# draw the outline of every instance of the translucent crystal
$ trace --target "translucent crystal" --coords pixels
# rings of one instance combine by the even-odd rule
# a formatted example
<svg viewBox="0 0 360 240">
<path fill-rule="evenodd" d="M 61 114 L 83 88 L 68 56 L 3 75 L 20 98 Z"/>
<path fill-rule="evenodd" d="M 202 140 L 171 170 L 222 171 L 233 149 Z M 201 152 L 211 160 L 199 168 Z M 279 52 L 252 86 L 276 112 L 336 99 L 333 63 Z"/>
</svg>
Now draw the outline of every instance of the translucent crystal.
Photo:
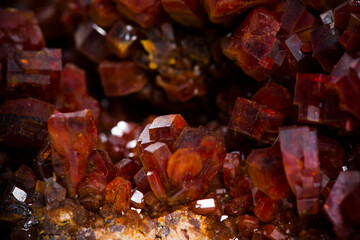
<svg viewBox="0 0 360 240">
<path fill-rule="evenodd" d="M 285 173 L 290 187 L 297 199 L 298 205 L 298 212 L 300 216 L 315 214 L 318 212 L 318 200 L 320 193 L 321 182 L 320 173 L 320 165 L 318 153 L 316 130 L 312 130 L 308 127 L 287 127 L 280 130 L 280 143 Z"/>
<path fill-rule="evenodd" d="M 116 177 L 108 184 L 107 185 L 105 191 L 106 204 L 112 206 L 115 210 L 119 211 L 123 211 L 127 209 L 130 205 L 131 191 L 131 183 L 128 181 L 120 177 Z"/>
<path fill-rule="evenodd" d="M 52 144 L 52 156 L 54 171 L 58 176 L 64 178 L 70 196 L 75 196 L 77 186 L 83 177 L 85 173 L 89 158 L 97 142 L 97 132 L 95 123 L 91 111 L 87 110 L 70 113 L 57 113 L 52 115 L 49 119 L 48 124 L 48 128 Z"/>
<path fill-rule="evenodd" d="M 107 96 L 122 96 L 130 94 L 139 91 L 144 87 L 147 82 L 147 78 L 145 74 L 142 69 L 136 66 L 134 62 L 127 61 L 119 62 L 110 62 L 102 62 L 99 66 L 99 70 L 102 84 L 104 91 Z"/>
<path fill-rule="evenodd" d="M 259 81 L 264 80 L 274 69 L 274 60 L 269 55 L 276 41 L 276 35 L 279 30 L 281 25 L 274 13 L 264 8 L 257 8 L 250 12 L 237 30 L 233 34 L 224 46 L 223 49 L 224 54 L 229 58 L 237 61 L 244 73 Z"/>
<path fill-rule="evenodd" d="M 287 181 L 285 176 L 281 157 L 281 153 L 278 145 L 270 148 L 253 150 L 247 158 L 246 162 L 247 164 L 247 169 L 251 180 L 253 184 L 263 192 L 275 200 L 289 197 L 290 193 Z"/>
<path fill-rule="evenodd" d="M 239 132 L 254 139 L 262 141 L 268 143 L 272 143 L 276 138 L 278 130 L 282 123 L 284 118 L 284 115 L 278 111 L 264 105 L 253 102 L 243 98 L 239 97 L 236 102 L 229 124 L 229 128 Z"/>
</svg>

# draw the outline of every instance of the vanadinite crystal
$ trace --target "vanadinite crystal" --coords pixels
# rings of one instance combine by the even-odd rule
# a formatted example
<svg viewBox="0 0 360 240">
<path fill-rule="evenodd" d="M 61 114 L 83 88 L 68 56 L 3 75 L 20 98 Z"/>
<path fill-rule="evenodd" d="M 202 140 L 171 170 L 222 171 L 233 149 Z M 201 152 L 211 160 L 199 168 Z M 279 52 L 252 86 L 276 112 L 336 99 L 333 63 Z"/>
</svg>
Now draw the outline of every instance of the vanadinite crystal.
<svg viewBox="0 0 360 240">
<path fill-rule="evenodd" d="M 70 196 L 75 196 L 77 185 L 79 184 L 85 173 L 86 167 L 89 161 L 89 157 L 96 144 L 97 138 L 97 132 L 95 123 L 91 111 L 87 110 L 70 113 L 57 113 L 52 115 L 49 119 L 48 128 L 52 143 L 52 159 L 55 173 L 60 177 L 64 178 Z"/>
<path fill-rule="evenodd" d="M 147 79 L 142 69 L 136 66 L 135 63 L 126 61 L 127 62 L 102 62 L 99 66 L 99 70 L 102 84 L 104 91 L 107 96 L 122 96 L 130 94 L 141 90 L 145 86 Z"/>
<path fill-rule="evenodd" d="M 317 143 L 317 135 L 316 131 L 311 129 L 308 127 L 287 127 L 280 129 L 279 137 L 285 173 L 290 187 L 297 199 L 297 204 L 298 212 L 300 216 L 315 214 L 318 213 L 320 189 L 321 185 L 320 176 L 320 166 Z"/>
<path fill-rule="evenodd" d="M 268 75 L 272 73 L 275 68 L 274 61 L 269 55 L 276 41 L 276 35 L 280 28 L 280 23 L 275 14 L 264 8 L 257 8 L 248 14 L 245 20 L 242 24 L 233 34 L 223 48 L 224 54 L 230 58 L 237 61 L 242 69 L 245 73 L 259 81 L 264 80 Z"/>
<path fill-rule="evenodd" d="M 53 102 L 58 90 L 60 77 L 60 72 L 62 68 L 61 53 L 61 49 L 46 49 L 46 48 L 40 51 L 19 51 L 8 55 L 7 64 L 7 85 L 5 94 L 7 98 L 32 97 L 39 98 L 42 100 Z"/>
<path fill-rule="evenodd" d="M 47 122 L 50 116 L 54 111 L 54 107 L 53 105 L 43 101 L 31 98 L 24 98 L 22 99 L 18 99 L 5 101 L 0 107 L 0 144 L 12 147 L 31 148 L 37 148 L 42 145 L 47 135 Z"/>
<path fill-rule="evenodd" d="M 148 240 L 161 239 L 221 240 L 360 239 L 360 0 L 41 0 L 0 0 L 0 61 L 0 236 L 5 239 L 73 239 L 77 240 L 114 239 Z"/>
<path fill-rule="evenodd" d="M 246 99 L 239 97 L 236 102 L 229 124 L 229 128 L 239 132 L 252 138 L 261 141 L 268 143 L 273 143 L 277 136 L 279 129 L 281 126 L 284 119 L 284 115 L 280 112 L 274 109 L 269 107 Z"/>
</svg>

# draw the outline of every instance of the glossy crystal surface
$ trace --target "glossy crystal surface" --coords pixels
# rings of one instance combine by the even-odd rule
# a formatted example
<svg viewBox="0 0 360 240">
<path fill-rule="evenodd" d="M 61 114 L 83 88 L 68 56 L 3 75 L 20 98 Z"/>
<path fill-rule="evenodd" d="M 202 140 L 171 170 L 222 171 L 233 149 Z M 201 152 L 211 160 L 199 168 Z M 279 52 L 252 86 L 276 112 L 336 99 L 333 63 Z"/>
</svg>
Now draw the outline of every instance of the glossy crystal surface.
<svg viewBox="0 0 360 240">
<path fill-rule="evenodd" d="M 86 167 L 89 161 L 89 157 L 95 147 L 97 140 L 97 132 L 94 120 L 91 111 L 87 110 L 70 113 L 57 113 L 52 115 L 49 119 L 48 128 L 52 143 L 52 157 L 54 172 L 60 177 L 64 179 L 70 196 L 75 196 L 76 190 L 77 187 L 84 175 L 86 170 Z"/>
</svg>

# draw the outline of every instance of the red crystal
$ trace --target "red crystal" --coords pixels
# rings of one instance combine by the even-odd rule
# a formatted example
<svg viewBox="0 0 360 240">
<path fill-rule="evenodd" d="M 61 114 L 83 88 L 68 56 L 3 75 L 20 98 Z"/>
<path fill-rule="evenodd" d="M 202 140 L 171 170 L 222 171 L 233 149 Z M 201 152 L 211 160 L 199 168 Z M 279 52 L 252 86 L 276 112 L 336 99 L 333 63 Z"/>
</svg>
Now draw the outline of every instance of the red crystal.
<svg viewBox="0 0 360 240">
<path fill-rule="evenodd" d="M 260 228 L 260 223 L 258 218 L 248 215 L 243 215 L 239 217 L 238 216 L 237 222 L 238 220 L 238 224 L 239 236 L 242 237 L 251 237 L 254 232 Z"/>
<path fill-rule="evenodd" d="M 351 112 L 354 116 L 360 119 L 360 105 L 356 103 L 358 103 L 360 96 L 360 67 L 358 66 L 360 61 L 359 59 L 355 59 L 350 65 L 345 72 L 342 72 L 342 76 L 336 76 L 332 77 L 330 82 L 326 84 L 328 88 L 332 89 L 338 93 L 340 101 L 340 107 L 344 110 Z"/>
<path fill-rule="evenodd" d="M 145 74 L 142 69 L 136 66 L 134 62 L 127 61 L 119 62 L 103 62 L 99 65 L 99 69 L 101 80 L 102 85 L 104 89 L 105 95 L 110 96 L 122 96 L 130 94 L 139 91 L 144 87 L 147 82 L 147 78 Z"/>
<path fill-rule="evenodd" d="M 49 119 L 48 124 L 48 128 L 52 144 L 52 156 L 54 171 L 57 175 L 65 179 L 66 185 L 70 196 L 75 196 L 77 186 L 83 177 L 85 173 L 89 158 L 97 142 L 97 132 L 95 123 L 91 111 L 87 110 L 70 113 L 57 113 L 52 115 Z"/>
<path fill-rule="evenodd" d="M 196 200 L 192 202 L 188 205 L 190 210 L 191 210 L 197 214 L 204 215 L 209 215 L 209 214 L 221 216 L 222 208 L 221 210 L 221 205 L 216 196 L 217 195 L 213 196 L 211 195 L 204 198 L 203 198 Z"/>
<path fill-rule="evenodd" d="M 360 47 L 358 43 L 360 42 L 360 33 L 357 31 L 348 29 L 344 31 L 339 40 L 340 44 L 344 47 L 347 52 L 352 52 L 354 53 L 360 50 Z"/>
<path fill-rule="evenodd" d="M 281 24 L 281 28 L 287 32 L 287 33 L 291 33 L 294 29 L 304 13 L 306 8 L 305 4 L 302 1 L 298 0 L 286 0 L 283 4 L 281 8 L 282 13 L 280 18 Z"/>
<path fill-rule="evenodd" d="M 279 212 L 280 208 L 279 203 L 260 191 L 255 189 L 256 190 L 253 190 L 254 194 L 253 198 L 255 203 L 254 214 L 258 217 L 260 221 L 265 222 L 270 222 Z"/>
<path fill-rule="evenodd" d="M 297 199 L 298 212 L 300 216 L 315 214 L 318 212 L 318 200 L 320 193 L 321 182 L 320 173 L 320 166 L 318 154 L 317 138 L 316 131 L 312 130 L 308 127 L 287 127 L 280 130 L 280 143 L 285 173 L 290 187 Z"/>
<path fill-rule="evenodd" d="M 244 214 L 247 210 L 249 206 L 253 203 L 253 201 L 251 193 L 249 193 L 236 198 L 231 200 L 226 203 L 224 209 L 226 214 L 231 215 L 236 215 L 236 216 Z"/>
<path fill-rule="evenodd" d="M 244 21 L 238 29 L 233 34 L 223 48 L 224 54 L 229 58 L 237 61 L 244 73 L 259 81 L 265 80 L 274 69 L 274 60 L 269 55 L 276 41 L 276 35 L 280 28 L 280 23 L 274 13 L 264 8 L 257 8 L 249 13 Z"/>
<path fill-rule="evenodd" d="M 305 10 L 301 16 L 293 30 L 295 33 L 303 31 L 310 29 L 314 27 L 316 23 L 316 19 L 309 11 Z"/>
<path fill-rule="evenodd" d="M 349 21 L 350 15 L 352 13 L 359 13 L 360 11 L 360 1 L 358 0 L 349 0 L 345 1 L 334 9 L 334 20 L 335 26 L 340 28 L 342 29 L 346 29 L 347 26 Z"/>
<path fill-rule="evenodd" d="M 340 207 L 342 203 L 347 196 L 353 192 L 360 183 L 360 172 L 356 171 L 349 171 L 347 172 L 341 172 L 338 177 L 324 205 L 324 210 L 327 215 L 333 224 L 333 229 L 337 236 L 342 239 L 348 239 L 352 231 L 352 227 L 344 216 Z"/>
<path fill-rule="evenodd" d="M 116 2 L 118 12 L 123 16 L 135 22 L 141 26 L 145 28 L 149 28 L 155 25 L 160 19 L 162 15 L 162 11 L 161 0 L 114 0 L 115 4 Z"/>
<path fill-rule="evenodd" d="M 224 140 L 220 137 L 202 127 L 198 128 L 185 128 L 180 135 L 174 145 L 175 152 L 168 161 L 167 170 L 169 177 L 172 181 L 173 187 L 170 191 L 171 193 L 168 199 L 169 202 L 173 202 L 187 200 L 193 200 L 205 193 L 210 186 L 211 182 L 216 174 L 220 169 L 223 163 L 226 153 Z M 199 165 L 187 162 L 187 159 L 194 159 Z M 201 167 L 200 171 L 198 165 L 202 166 Z"/>
<path fill-rule="evenodd" d="M 345 151 L 341 144 L 335 140 L 330 138 L 320 137 L 318 139 L 318 147 L 320 163 L 321 169 L 323 169 L 328 177 L 335 179 L 338 175 L 339 173 L 342 169 L 342 165 L 345 158 Z"/>
<path fill-rule="evenodd" d="M 297 75 L 296 82 L 294 100 L 294 104 L 299 106 L 298 118 L 300 121 L 317 122 L 322 122 L 325 120 L 326 108 L 325 108 L 328 96 L 327 90 L 325 84 L 331 80 L 328 76 L 321 74 L 302 74 L 298 73 Z"/>
<path fill-rule="evenodd" d="M 47 135 L 47 121 L 54 110 L 54 106 L 46 102 L 31 98 L 26 98 L 24 99 L 9 100 L 4 102 L 0 107 L 0 143 L 7 146 L 16 148 L 20 147 L 27 148 L 40 148 L 42 145 Z"/>
<path fill-rule="evenodd" d="M 104 176 L 107 182 L 110 182 L 117 174 L 116 167 L 114 170 L 114 165 L 107 152 L 102 150 L 95 150 L 91 153 L 89 162 L 87 166 L 87 173 L 90 173 L 95 172 Z"/>
<path fill-rule="evenodd" d="M 278 131 L 284 119 L 284 115 L 278 111 L 264 105 L 239 97 L 236 102 L 229 124 L 229 128 L 239 132 L 252 138 L 267 143 L 273 143 L 277 136 Z"/>
<path fill-rule="evenodd" d="M 181 24 L 188 27 L 195 27 L 200 28 L 204 26 L 204 22 L 203 13 L 199 1 L 195 0 L 196 1 L 186 0 L 161 0 L 164 9 L 169 15 L 172 19 Z"/>
<path fill-rule="evenodd" d="M 288 113 L 292 106 L 292 97 L 287 88 L 272 82 L 269 82 L 255 93 L 250 100 L 263 105 L 266 105 L 285 114 Z"/>
<path fill-rule="evenodd" d="M 85 207 L 91 210 L 95 210 L 99 208 L 104 202 L 105 198 L 105 189 L 107 181 L 105 176 L 95 172 L 94 172 L 87 175 L 85 175 L 85 176 L 82 180 L 78 186 L 77 191 L 80 203 Z"/>
<path fill-rule="evenodd" d="M 170 148 L 171 149 L 172 149 L 172 145 L 183 130 L 184 128 L 189 126 L 182 116 L 179 114 L 173 114 L 171 115 L 166 115 L 155 118 L 151 125 L 149 127 L 149 132 L 150 140 L 157 141 L 159 141 L 167 143 Z"/>
<path fill-rule="evenodd" d="M 147 178 L 147 174 L 143 167 L 134 175 L 134 180 L 137 186 L 138 190 L 139 190 L 144 193 L 146 193 L 150 191 L 151 190 L 148 179 Z"/>
<path fill-rule="evenodd" d="M 246 162 L 247 164 L 247 169 L 251 180 L 253 184 L 263 192 L 275 200 L 289 197 L 290 193 L 287 181 L 285 175 L 281 157 L 281 153 L 278 145 L 270 148 L 253 150 L 247 158 Z"/>
<path fill-rule="evenodd" d="M 266 237 L 271 240 L 285 240 L 289 238 L 285 235 L 285 234 L 280 231 L 280 229 L 275 226 L 270 224 L 266 224 L 262 229 L 262 234 Z"/>
<path fill-rule="evenodd" d="M 13 9 L 0 9 L 0 61 L 2 61 L 8 54 L 16 51 L 25 50 L 39 50 L 45 46 L 45 42 L 40 28 L 33 12 L 27 11 L 21 11 Z"/>
<path fill-rule="evenodd" d="M 167 190 L 169 186 L 169 180 L 167 172 L 168 162 L 169 159 L 172 153 L 171 152 L 165 143 L 157 142 L 155 143 L 150 145 L 144 149 L 141 158 L 141 160 L 143 164 L 144 170 L 147 172 L 152 171 L 156 171 L 156 173 L 160 178 L 162 183 Z"/>
<path fill-rule="evenodd" d="M 315 30 L 311 32 L 311 40 L 313 52 L 315 57 L 321 65 L 326 72 L 331 72 L 334 66 L 340 58 L 343 52 L 339 43 L 340 34 L 338 29 L 335 28 L 329 24 L 321 26 Z"/>
<path fill-rule="evenodd" d="M 115 171 L 117 176 L 119 176 L 125 179 L 130 180 L 134 177 L 141 168 L 138 164 L 130 159 L 126 158 L 123 159 L 114 165 Z"/>
<path fill-rule="evenodd" d="M 262 0 L 250 1 L 238 0 L 236 1 L 232 0 L 228 1 L 222 0 L 205 0 L 204 2 L 208 15 L 210 19 L 213 23 L 225 23 L 230 21 L 237 17 L 240 14 L 253 7 L 258 6 L 263 4 L 265 5 L 269 5 L 275 2 L 276 1 L 270 0 Z"/>
<path fill-rule="evenodd" d="M 100 113 L 100 108 L 99 104 L 97 100 L 88 95 L 86 81 L 85 71 L 79 68 L 75 64 L 67 63 L 64 67 L 61 73 L 61 77 L 59 87 L 59 92 L 56 98 L 56 102 L 55 104 L 57 109 L 62 112 L 68 112 L 79 111 L 85 109 L 89 109 L 92 111 L 94 119 L 98 124 Z"/>
<path fill-rule="evenodd" d="M 113 24 L 119 17 L 118 13 L 117 13 L 115 4 L 110 0 L 92 0 L 90 4 L 89 14 L 95 22 L 95 23 L 101 27 L 109 27 L 113 25 Z"/>
<path fill-rule="evenodd" d="M 60 72 L 62 68 L 61 54 L 61 50 L 57 49 L 49 49 L 45 48 L 40 51 L 19 51 L 8 55 L 7 64 L 7 85 L 5 94 L 7 98 L 15 98 L 28 97 L 34 97 L 46 101 L 54 102 L 58 90 L 60 77 Z"/>
<path fill-rule="evenodd" d="M 107 185 L 105 191 L 105 195 L 106 203 L 111 206 L 116 210 L 119 211 L 123 211 L 127 209 L 130 205 L 131 191 L 131 183 L 128 181 L 120 177 L 116 177 L 108 184 Z"/>
<path fill-rule="evenodd" d="M 166 190 L 163 184 L 157 171 L 148 171 L 147 174 L 147 178 L 152 191 L 154 193 L 158 200 L 163 201 L 165 201 L 167 197 L 166 192 Z"/>
</svg>

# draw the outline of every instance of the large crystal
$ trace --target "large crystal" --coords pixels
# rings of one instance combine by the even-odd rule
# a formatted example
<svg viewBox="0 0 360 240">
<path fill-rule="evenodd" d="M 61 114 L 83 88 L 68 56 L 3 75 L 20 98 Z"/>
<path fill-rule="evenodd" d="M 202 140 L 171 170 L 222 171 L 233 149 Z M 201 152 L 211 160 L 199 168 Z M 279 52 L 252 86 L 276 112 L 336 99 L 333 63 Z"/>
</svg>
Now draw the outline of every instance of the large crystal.
<svg viewBox="0 0 360 240">
<path fill-rule="evenodd" d="M 287 127 L 280 129 L 280 143 L 285 173 L 290 187 L 297 199 L 298 212 L 300 216 L 315 214 L 318 212 L 318 204 L 321 184 L 320 171 L 320 165 L 318 153 L 317 138 L 317 134 L 315 130 L 311 130 L 310 128 L 305 126 L 306 127 Z"/>
<path fill-rule="evenodd" d="M 280 112 L 267 106 L 239 97 L 236 102 L 229 124 L 229 128 L 239 132 L 254 139 L 268 143 L 272 143 L 276 139 L 279 128 L 281 126 L 284 119 L 284 115 Z"/>
<path fill-rule="evenodd" d="M 239 64 L 242 70 L 248 75 L 259 81 L 265 80 L 267 76 L 272 73 L 275 68 L 274 61 L 269 55 L 276 41 L 276 37 L 281 25 L 274 13 L 264 8 L 257 8 L 250 12 L 237 30 L 233 34 L 224 46 L 223 49 L 224 54 L 231 59 L 236 60 Z"/>
<path fill-rule="evenodd" d="M 226 153 L 224 140 L 219 136 L 201 127 L 199 128 L 185 128 L 180 135 L 174 145 L 175 151 L 168 161 L 167 170 L 168 175 L 173 187 L 170 191 L 170 196 L 168 199 L 170 202 L 195 199 L 205 193 L 208 189 L 212 180 L 221 167 L 223 163 Z"/>
<path fill-rule="evenodd" d="M 257 149 L 252 151 L 246 160 L 248 173 L 253 184 L 263 192 L 275 200 L 286 198 L 290 195 L 288 184 L 285 176 L 281 157 L 281 153 L 278 144 L 273 147 L 264 149 Z"/>
<path fill-rule="evenodd" d="M 168 147 L 165 143 L 157 142 L 155 143 L 150 145 L 143 150 L 143 153 L 141 159 L 144 169 L 147 172 L 152 171 L 156 171 L 166 189 L 168 189 L 170 185 L 169 184 L 168 174 L 167 173 L 168 161 L 171 155 L 171 152 Z"/>
<path fill-rule="evenodd" d="M 97 130 L 91 111 L 87 110 L 70 113 L 57 113 L 52 115 L 49 119 L 48 124 L 48 128 L 52 144 L 52 156 L 54 171 L 58 176 L 64 178 L 70 196 L 75 196 L 77 186 L 83 177 L 85 173 L 89 158 L 97 142 Z"/>
<path fill-rule="evenodd" d="M 7 64 L 7 84 L 5 94 L 7 98 L 11 98 L 32 97 L 47 101 L 53 102 L 58 91 L 60 77 L 60 73 L 62 69 L 61 50 L 59 49 L 49 49 L 45 48 L 40 51 L 19 51 L 8 55 Z"/>
</svg>

